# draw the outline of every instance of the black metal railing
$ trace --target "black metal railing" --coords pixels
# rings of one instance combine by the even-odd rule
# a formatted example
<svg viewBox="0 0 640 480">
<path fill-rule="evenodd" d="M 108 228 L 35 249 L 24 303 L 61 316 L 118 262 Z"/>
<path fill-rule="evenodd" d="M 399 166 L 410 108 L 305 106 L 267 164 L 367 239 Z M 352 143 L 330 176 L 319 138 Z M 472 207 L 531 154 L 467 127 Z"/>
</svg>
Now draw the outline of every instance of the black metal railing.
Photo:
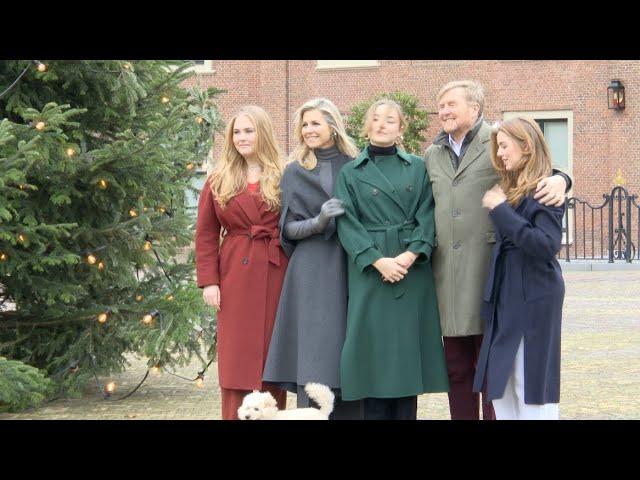
<svg viewBox="0 0 640 480">
<path fill-rule="evenodd" d="M 573 197 L 567 200 L 563 229 L 563 246 L 558 254 L 559 258 L 568 262 L 572 260 L 608 260 L 609 264 L 621 259 L 630 264 L 633 260 L 640 260 L 640 252 L 638 248 L 640 244 L 640 206 L 637 202 L 638 194 L 630 195 L 623 186 L 615 186 L 610 194 L 603 194 L 604 202 L 600 205 L 595 206 L 586 201 Z"/>
</svg>

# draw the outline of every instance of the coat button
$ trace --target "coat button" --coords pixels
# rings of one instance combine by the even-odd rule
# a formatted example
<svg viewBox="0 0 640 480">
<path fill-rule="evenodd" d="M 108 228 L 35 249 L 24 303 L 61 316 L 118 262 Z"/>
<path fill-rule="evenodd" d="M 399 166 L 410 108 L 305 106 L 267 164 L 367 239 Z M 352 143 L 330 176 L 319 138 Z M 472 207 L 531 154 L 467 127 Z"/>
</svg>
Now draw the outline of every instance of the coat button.
<svg viewBox="0 0 640 480">
<path fill-rule="evenodd" d="M 458 179 L 454 179 L 452 183 L 453 186 L 457 186 L 459 184 L 459 180 Z"/>
<path fill-rule="evenodd" d="M 372 191 L 372 193 L 374 196 L 378 195 L 378 189 L 374 188 Z"/>
<path fill-rule="evenodd" d="M 243 257 L 241 261 L 241 262 L 243 265 L 247 265 L 249 262 L 249 261 L 247 257 Z"/>
<path fill-rule="evenodd" d="M 461 247 L 461 243 L 460 242 L 456 242 L 453 246 L 453 249 L 459 249 Z"/>
<path fill-rule="evenodd" d="M 409 185 L 406 187 L 406 191 L 408 192 L 412 192 L 414 188 L 414 186 L 413 185 Z"/>
</svg>

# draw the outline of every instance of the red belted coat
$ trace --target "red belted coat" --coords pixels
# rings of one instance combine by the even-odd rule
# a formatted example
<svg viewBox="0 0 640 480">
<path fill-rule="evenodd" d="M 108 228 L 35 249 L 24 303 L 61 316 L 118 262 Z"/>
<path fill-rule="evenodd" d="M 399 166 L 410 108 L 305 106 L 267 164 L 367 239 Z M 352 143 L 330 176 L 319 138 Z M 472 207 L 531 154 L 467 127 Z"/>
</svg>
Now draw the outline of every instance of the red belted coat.
<svg viewBox="0 0 640 480">
<path fill-rule="evenodd" d="M 207 180 L 200 196 L 196 232 L 196 266 L 198 286 L 219 285 L 221 294 L 221 303 L 217 318 L 217 342 L 219 381 L 221 387 L 229 389 L 250 390 L 262 388 L 262 376 L 275 319 L 278 302 L 288 260 L 279 243 L 279 212 L 270 211 L 259 193 L 251 193 L 246 190 L 233 197 L 223 209 L 214 198 Z M 221 229 L 224 240 L 220 243 Z"/>
</svg>

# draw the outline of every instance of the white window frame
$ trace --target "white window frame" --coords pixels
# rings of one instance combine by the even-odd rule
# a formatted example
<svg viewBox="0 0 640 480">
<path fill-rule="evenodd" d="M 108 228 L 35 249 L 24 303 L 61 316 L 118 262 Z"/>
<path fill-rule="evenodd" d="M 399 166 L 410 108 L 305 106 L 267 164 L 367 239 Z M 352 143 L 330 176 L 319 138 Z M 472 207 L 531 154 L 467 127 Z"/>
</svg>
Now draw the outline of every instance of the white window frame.
<svg viewBox="0 0 640 480">
<path fill-rule="evenodd" d="M 567 169 L 566 173 L 574 179 L 573 172 L 573 111 L 569 110 L 558 110 L 556 111 L 507 111 L 503 112 L 503 120 L 506 121 L 518 116 L 524 116 L 536 120 L 551 120 L 558 119 L 567 121 Z M 568 241 L 570 245 L 574 243 L 575 239 L 574 235 L 575 231 L 572 212 L 569 212 L 568 216 L 569 226 L 568 224 L 569 237 Z M 567 244 L 566 233 L 563 233 L 562 246 Z M 573 184 L 567 195 L 568 197 L 572 197 Z"/>
<path fill-rule="evenodd" d="M 380 66 L 379 61 L 375 60 L 316 60 L 316 70 L 342 70 L 353 69 L 376 68 Z"/>
<path fill-rule="evenodd" d="M 187 69 L 189 71 L 194 71 L 200 73 L 215 73 L 215 71 L 213 67 L 213 60 L 204 60 L 204 64 L 202 65 L 194 65 L 194 66 Z"/>
</svg>

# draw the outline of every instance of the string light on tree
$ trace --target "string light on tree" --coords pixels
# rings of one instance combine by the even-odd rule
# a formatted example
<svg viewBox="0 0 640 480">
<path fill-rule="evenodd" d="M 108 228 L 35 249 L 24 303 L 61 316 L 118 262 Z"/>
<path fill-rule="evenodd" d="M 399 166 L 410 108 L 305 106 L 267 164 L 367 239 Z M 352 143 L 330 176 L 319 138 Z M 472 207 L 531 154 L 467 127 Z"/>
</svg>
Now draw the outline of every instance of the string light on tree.
<svg viewBox="0 0 640 480">
<path fill-rule="evenodd" d="M 111 311 L 112 310 L 108 309 L 106 311 L 99 314 L 98 317 L 98 322 L 102 324 L 106 323 L 107 320 Z"/>
<path fill-rule="evenodd" d="M 129 213 L 129 216 L 133 218 L 137 217 L 138 215 L 137 211 L 133 208 L 131 208 L 128 213 Z"/>
<path fill-rule="evenodd" d="M 160 363 L 156 363 L 151 369 L 152 373 L 156 374 L 160 374 L 161 370 L 160 369 Z"/>
<path fill-rule="evenodd" d="M 135 300 L 138 302 L 141 302 L 144 298 L 144 296 L 140 294 L 138 294 L 135 296 Z"/>
<path fill-rule="evenodd" d="M 169 301 L 173 301 L 175 297 L 171 294 L 168 294 L 166 297 L 167 300 Z"/>
<path fill-rule="evenodd" d="M 45 72 L 48 70 L 48 66 L 45 64 L 37 60 L 33 60 L 33 62 L 36 66 L 36 69 L 40 72 Z"/>
<path fill-rule="evenodd" d="M 186 164 L 187 171 L 188 170 L 192 170 L 194 168 L 194 164 L 190 162 Z"/>
<path fill-rule="evenodd" d="M 196 385 L 198 388 L 202 388 L 204 385 L 204 371 L 199 371 L 196 380 Z"/>
<path fill-rule="evenodd" d="M 97 261 L 97 257 L 91 253 L 89 253 L 86 258 L 87 263 L 91 265 L 94 265 Z"/>
<path fill-rule="evenodd" d="M 123 68 L 127 70 L 133 71 L 133 66 L 130 62 L 126 62 L 123 64 Z"/>
<path fill-rule="evenodd" d="M 143 250 L 148 251 L 152 249 L 152 242 L 148 240 L 146 240 L 143 246 Z"/>
<path fill-rule="evenodd" d="M 27 239 L 25 235 L 21 233 L 21 234 L 18 235 L 18 241 L 21 243 L 25 243 Z"/>
<path fill-rule="evenodd" d="M 201 116 L 197 116 L 196 118 L 196 122 L 201 125 L 204 122 L 204 118 Z"/>
<path fill-rule="evenodd" d="M 46 128 L 46 124 L 44 121 L 40 121 L 35 124 L 35 128 L 40 131 L 42 131 Z"/>
<path fill-rule="evenodd" d="M 109 397 L 115 390 L 116 389 L 116 385 L 114 381 L 107 383 L 104 387 L 104 392 L 105 398 Z"/>
<path fill-rule="evenodd" d="M 104 270 L 106 266 L 104 262 L 102 261 L 100 261 L 97 266 L 100 271 L 102 271 Z"/>
<path fill-rule="evenodd" d="M 145 325 L 150 325 L 153 321 L 159 315 L 159 311 L 154 309 L 155 310 L 152 310 L 148 313 L 143 316 L 142 321 Z"/>
<path fill-rule="evenodd" d="M 100 179 L 100 180 L 98 183 L 99 188 L 103 190 L 107 189 L 108 187 L 108 182 L 104 179 Z"/>
<path fill-rule="evenodd" d="M 4 252 L 0 252 L 0 262 L 4 262 L 7 261 L 8 257 Z"/>
<path fill-rule="evenodd" d="M 160 97 L 162 98 L 160 99 L 163 104 L 166 104 L 170 102 L 170 98 L 168 96 L 164 95 Z"/>
<path fill-rule="evenodd" d="M 70 147 L 66 149 L 66 153 L 68 157 L 72 157 L 76 154 L 76 150 L 74 148 Z"/>
</svg>

